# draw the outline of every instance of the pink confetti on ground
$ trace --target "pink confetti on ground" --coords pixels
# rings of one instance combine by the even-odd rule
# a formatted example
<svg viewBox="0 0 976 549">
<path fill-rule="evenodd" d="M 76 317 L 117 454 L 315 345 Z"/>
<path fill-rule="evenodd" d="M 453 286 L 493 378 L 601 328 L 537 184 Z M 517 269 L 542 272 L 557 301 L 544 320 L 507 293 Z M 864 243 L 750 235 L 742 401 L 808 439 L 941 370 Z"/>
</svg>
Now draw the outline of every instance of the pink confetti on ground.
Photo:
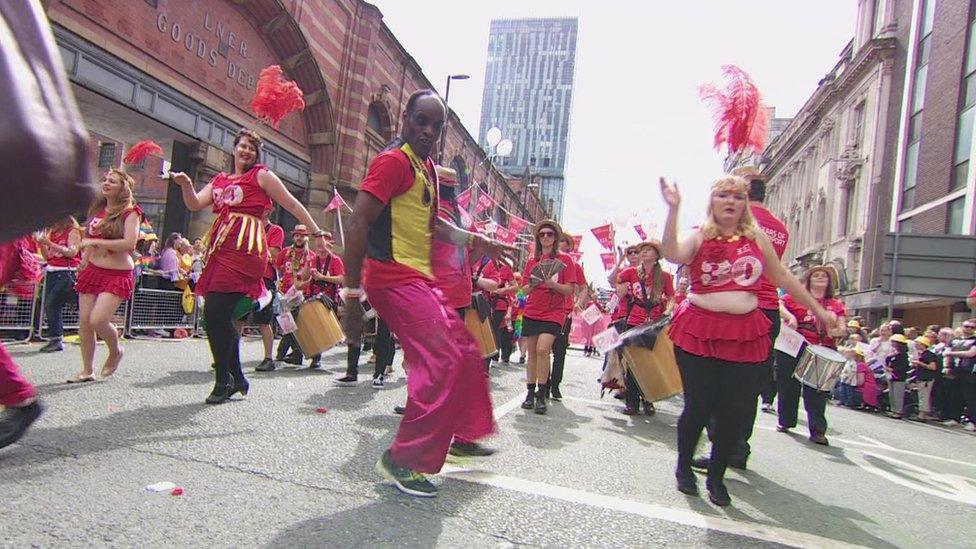
<svg viewBox="0 0 976 549">
<path fill-rule="evenodd" d="M 184 489 L 181 487 L 177 487 L 172 490 L 171 493 L 172 496 L 180 496 L 184 494 Z"/>
<path fill-rule="evenodd" d="M 316 413 L 323 414 L 327 413 L 327 409 L 323 407 L 319 407 L 315 409 Z"/>
</svg>

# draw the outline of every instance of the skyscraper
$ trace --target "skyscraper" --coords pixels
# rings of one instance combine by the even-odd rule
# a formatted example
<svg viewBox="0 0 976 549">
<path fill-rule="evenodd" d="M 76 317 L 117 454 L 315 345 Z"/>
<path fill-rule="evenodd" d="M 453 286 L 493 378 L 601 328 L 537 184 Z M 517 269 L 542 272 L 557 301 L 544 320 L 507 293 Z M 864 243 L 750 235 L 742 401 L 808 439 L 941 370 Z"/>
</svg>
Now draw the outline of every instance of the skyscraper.
<svg viewBox="0 0 976 549">
<path fill-rule="evenodd" d="M 564 174 L 569 133 L 574 77 L 578 22 L 576 18 L 546 18 L 542 19 L 496 19 L 491 22 L 479 138 L 482 145 L 488 151 L 487 130 L 495 126 L 501 129 L 503 137 L 512 140 L 514 148 L 510 157 L 497 159 L 496 165 L 505 172 L 522 178 L 528 172 L 534 182 L 540 183 L 540 194 L 546 207 L 552 202 L 552 212 L 557 219 L 562 217 L 565 192 Z"/>
</svg>

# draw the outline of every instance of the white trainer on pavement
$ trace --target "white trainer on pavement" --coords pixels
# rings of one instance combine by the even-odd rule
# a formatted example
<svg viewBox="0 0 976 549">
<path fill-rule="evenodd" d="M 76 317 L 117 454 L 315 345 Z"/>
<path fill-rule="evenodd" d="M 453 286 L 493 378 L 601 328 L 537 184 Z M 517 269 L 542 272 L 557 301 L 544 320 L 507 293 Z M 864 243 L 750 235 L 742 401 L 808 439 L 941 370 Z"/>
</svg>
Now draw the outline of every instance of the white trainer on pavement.
<svg viewBox="0 0 976 549">
<path fill-rule="evenodd" d="M 372 380 L 372 388 L 377 390 L 384 389 L 384 375 L 380 375 Z"/>
</svg>

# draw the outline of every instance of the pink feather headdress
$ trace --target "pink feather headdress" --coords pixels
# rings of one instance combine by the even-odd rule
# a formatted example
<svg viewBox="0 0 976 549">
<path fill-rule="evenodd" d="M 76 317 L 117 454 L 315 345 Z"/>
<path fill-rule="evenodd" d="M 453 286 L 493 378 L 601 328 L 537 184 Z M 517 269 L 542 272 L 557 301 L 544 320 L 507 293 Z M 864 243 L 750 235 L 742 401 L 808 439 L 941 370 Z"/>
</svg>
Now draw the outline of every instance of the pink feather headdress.
<svg viewBox="0 0 976 549">
<path fill-rule="evenodd" d="M 699 87 L 699 94 L 702 100 L 711 105 L 715 122 L 714 146 L 718 151 L 725 144 L 730 155 L 737 155 L 749 150 L 758 154 L 763 150 L 766 141 L 771 110 L 762 103 L 762 96 L 749 74 L 735 65 L 724 65 L 721 69 L 729 81 L 724 90 L 712 84 L 705 84 Z"/>
<path fill-rule="evenodd" d="M 160 145 L 151 140 L 143 140 L 130 147 L 123 159 L 124 164 L 134 165 L 139 164 L 145 160 L 150 155 L 163 156 L 163 150 Z"/>
<path fill-rule="evenodd" d="M 271 65 L 260 72 L 251 106 L 253 113 L 261 120 L 276 128 L 282 119 L 293 112 L 302 110 L 305 106 L 302 91 L 294 81 L 288 81 L 284 79 L 282 68 L 278 65 Z"/>
</svg>

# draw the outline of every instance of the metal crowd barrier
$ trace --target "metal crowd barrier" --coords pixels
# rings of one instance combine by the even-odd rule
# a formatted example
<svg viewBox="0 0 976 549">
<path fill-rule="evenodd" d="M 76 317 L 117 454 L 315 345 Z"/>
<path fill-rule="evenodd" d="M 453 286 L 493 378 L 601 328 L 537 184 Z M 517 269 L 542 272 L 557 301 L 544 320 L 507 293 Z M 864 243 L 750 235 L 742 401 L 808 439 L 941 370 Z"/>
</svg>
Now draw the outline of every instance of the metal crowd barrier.
<svg viewBox="0 0 976 549">
<path fill-rule="evenodd" d="M 39 339 L 46 340 L 48 336 L 47 332 L 49 325 L 46 315 L 45 299 L 46 299 L 47 276 L 45 275 L 42 283 L 40 296 L 37 301 L 40 316 L 38 325 L 39 329 L 35 335 Z M 77 300 L 62 304 L 62 321 L 64 330 L 77 330 L 79 327 L 79 313 Z M 129 301 L 123 301 L 119 306 L 112 318 L 112 324 L 124 333 L 124 328 L 127 321 Z"/>
<path fill-rule="evenodd" d="M 183 292 L 179 290 L 170 290 L 146 288 L 140 286 L 135 289 L 129 304 L 125 333 L 127 337 L 132 338 L 142 337 L 137 331 L 185 329 L 188 333 L 193 334 L 198 330 L 198 315 L 199 307 L 195 306 L 191 314 L 186 314 L 182 305 Z"/>
<path fill-rule="evenodd" d="M 20 343 L 29 342 L 34 333 L 37 299 L 20 297 L 3 290 L 0 294 L 0 340 L 11 343 Z M 36 286 L 34 294 L 36 297 Z"/>
</svg>

